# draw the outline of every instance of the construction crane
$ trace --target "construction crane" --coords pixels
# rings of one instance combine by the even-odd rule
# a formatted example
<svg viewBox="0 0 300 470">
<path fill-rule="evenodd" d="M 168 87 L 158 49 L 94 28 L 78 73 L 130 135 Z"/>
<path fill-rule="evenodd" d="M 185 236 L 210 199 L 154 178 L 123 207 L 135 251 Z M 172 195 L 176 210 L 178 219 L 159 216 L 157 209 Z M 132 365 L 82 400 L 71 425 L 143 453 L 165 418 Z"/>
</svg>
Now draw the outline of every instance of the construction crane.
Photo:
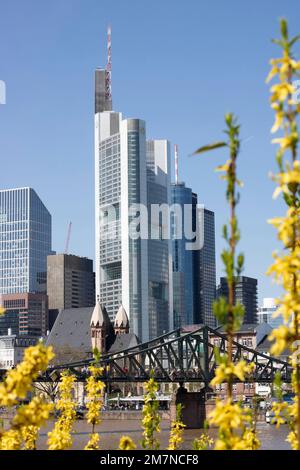
<svg viewBox="0 0 300 470">
<path fill-rule="evenodd" d="M 72 222 L 70 222 L 68 228 L 66 241 L 64 254 L 68 254 L 69 248 L 70 239 L 72 226 Z"/>
</svg>

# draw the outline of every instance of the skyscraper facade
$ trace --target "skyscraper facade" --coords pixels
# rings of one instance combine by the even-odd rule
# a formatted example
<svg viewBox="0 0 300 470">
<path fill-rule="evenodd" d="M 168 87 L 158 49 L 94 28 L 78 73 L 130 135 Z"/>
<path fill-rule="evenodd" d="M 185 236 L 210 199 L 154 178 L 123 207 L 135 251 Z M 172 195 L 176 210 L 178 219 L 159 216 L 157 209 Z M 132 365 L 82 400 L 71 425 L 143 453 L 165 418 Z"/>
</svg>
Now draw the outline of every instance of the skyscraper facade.
<svg viewBox="0 0 300 470">
<path fill-rule="evenodd" d="M 184 233 L 183 227 L 195 222 L 197 202 L 191 189 L 186 187 L 184 183 L 172 184 L 171 190 L 172 196 L 172 205 L 178 205 L 181 209 L 181 213 L 182 217 L 178 217 L 175 211 L 172 211 L 171 217 L 172 223 L 172 249 L 173 267 L 174 315 L 174 322 L 176 327 L 183 325 L 194 324 L 194 310 L 195 306 L 194 295 L 195 286 L 194 275 L 194 254 L 193 250 L 188 250 L 187 245 L 191 240 L 187 238 L 186 233 Z M 176 238 L 176 233 L 179 223 L 181 225 L 179 232 L 178 238 Z M 184 206 L 190 208 L 188 212 L 184 210 Z M 184 219 L 189 218 L 189 221 Z"/>
<path fill-rule="evenodd" d="M 142 338 L 142 331 L 145 337 L 149 336 L 148 313 L 148 269 L 147 240 L 131 239 L 129 235 L 129 225 L 132 217 L 129 212 L 130 205 L 137 203 L 147 204 L 146 148 L 145 131 L 145 122 L 135 119 L 123 120 L 120 113 L 104 111 L 95 115 L 95 135 L 96 147 L 95 151 L 96 199 L 96 296 L 105 307 L 110 317 L 113 318 L 122 302 L 131 319 L 134 332 Z"/>
<path fill-rule="evenodd" d="M 147 144 L 145 122 L 138 119 L 122 119 L 121 113 L 110 111 L 104 111 L 95 114 L 95 180 L 96 228 L 96 296 L 105 307 L 110 317 L 113 319 L 122 303 L 129 316 L 132 330 L 142 339 L 148 339 L 169 329 L 170 308 L 171 302 L 169 277 L 170 273 L 170 241 L 149 240 L 147 236 L 131 237 L 130 230 L 139 210 L 139 204 L 147 210 L 152 203 L 167 203 L 170 198 L 168 164 L 168 144 L 156 142 Z"/>
<path fill-rule="evenodd" d="M 244 276 L 240 276 L 235 278 L 235 288 L 234 292 L 235 302 L 243 305 L 245 309 L 244 318 L 243 324 L 252 324 L 257 323 L 257 313 L 258 309 L 257 304 L 257 279 Z M 220 277 L 220 283 L 217 290 L 217 295 L 218 297 L 222 296 L 228 299 L 228 283 L 225 277 Z"/>
<path fill-rule="evenodd" d="M 216 265 L 215 242 L 215 217 L 214 212 L 203 207 L 199 212 L 198 210 L 199 224 L 199 229 L 201 232 L 200 240 L 202 241 L 200 250 L 194 252 L 194 265 L 195 293 L 194 297 L 195 301 L 194 310 L 194 319 L 195 323 L 203 323 L 213 328 L 216 326 L 216 320 L 213 311 L 213 304 L 216 298 Z"/>
<path fill-rule="evenodd" d="M 156 337 L 173 328 L 173 300 L 172 277 L 172 244 L 170 235 L 170 215 L 168 211 L 166 212 L 167 216 L 163 217 L 163 207 L 169 208 L 171 200 L 171 185 L 170 176 L 171 172 L 170 163 L 170 143 L 166 140 L 150 140 L 146 142 L 147 158 L 147 191 L 149 223 L 148 228 L 149 237 L 148 248 L 148 277 L 149 287 L 148 291 L 149 299 L 149 334 L 150 338 Z M 151 210 L 155 207 L 159 212 L 159 217 L 151 216 Z"/>
<path fill-rule="evenodd" d="M 27 187 L 23 188 L 4 190 L 0 190 L 0 294 L 5 294 L 46 292 L 47 260 L 47 255 L 51 253 L 51 216 L 39 197 L 33 189 Z"/>
<path fill-rule="evenodd" d="M 213 312 L 213 305 L 216 295 L 216 272 L 215 249 L 215 230 L 214 213 L 198 203 L 198 196 L 182 182 L 172 184 L 172 228 L 172 242 L 173 264 L 174 320 L 175 326 L 200 323 L 215 327 L 215 318 Z M 180 232 L 184 235 L 178 239 L 175 235 L 179 225 L 183 226 Z M 177 218 L 175 205 L 180 205 L 182 217 Z M 192 242 L 196 243 L 193 249 L 188 245 Z M 186 227 L 191 229 L 186 233 Z"/>
<path fill-rule="evenodd" d="M 90 307 L 95 306 L 95 281 L 93 269 L 93 260 L 65 253 L 63 254 L 49 255 L 47 259 L 47 291 L 49 302 L 49 329 L 51 329 L 60 310 L 71 308 Z"/>
</svg>

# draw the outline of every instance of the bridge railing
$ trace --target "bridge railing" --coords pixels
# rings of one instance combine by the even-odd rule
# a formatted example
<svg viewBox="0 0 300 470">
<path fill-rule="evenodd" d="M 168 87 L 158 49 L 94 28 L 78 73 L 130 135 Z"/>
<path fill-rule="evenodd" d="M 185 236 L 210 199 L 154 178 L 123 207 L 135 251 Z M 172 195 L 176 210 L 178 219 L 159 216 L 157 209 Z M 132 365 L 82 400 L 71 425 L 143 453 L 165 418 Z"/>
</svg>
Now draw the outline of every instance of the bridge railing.
<svg viewBox="0 0 300 470">
<path fill-rule="evenodd" d="M 206 326 L 201 326 L 196 331 L 180 334 L 180 330 L 176 330 L 148 342 L 140 344 L 124 350 L 102 356 L 101 360 L 105 373 L 103 378 L 107 381 L 123 382 L 130 381 L 141 382 L 149 379 L 152 370 L 157 381 L 165 382 L 202 382 L 208 388 L 217 365 L 214 352 L 215 346 L 211 341 L 212 336 L 219 338 L 219 352 L 224 355 L 227 351 L 227 341 L 226 336 Z M 262 353 L 234 341 L 234 360 L 244 359 L 248 362 L 253 362 L 255 366 L 252 381 L 273 381 L 276 372 L 280 372 L 283 380 L 289 382 L 291 369 L 288 363 L 280 359 Z M 53 372 L 57 372 L 63 369 L 69 369 L 83 379 L 88 374 L 87 369 L 92 359 L 49 367 L 47 374 L 48 378 Z"/>
</svg>

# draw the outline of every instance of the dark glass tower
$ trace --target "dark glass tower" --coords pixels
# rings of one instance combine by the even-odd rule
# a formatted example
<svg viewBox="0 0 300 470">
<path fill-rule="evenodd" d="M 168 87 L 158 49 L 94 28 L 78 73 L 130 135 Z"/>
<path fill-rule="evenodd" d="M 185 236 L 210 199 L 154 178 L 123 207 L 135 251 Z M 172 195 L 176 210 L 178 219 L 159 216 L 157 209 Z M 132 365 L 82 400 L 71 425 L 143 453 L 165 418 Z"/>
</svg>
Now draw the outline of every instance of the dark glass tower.
<svg viewBox="0 0 300 470">
<path fill-rule="evenodd" d="M 244 320 L 244 324 L 250 324 L 257 323 L 257 313 L 258 309 L 257 302 L 257 279 L 244 276 L 239 277 L 235 278 L 235 302 L 242 304 L 245 308 Z M 228 299 L 228 287 L 227 278 L 221 276 L 220 281 L 220 285 L 218 286 L 217 293 L 218 297 L 222 296 Z"/>
<path fill-rule="evenodd" d="M 184 183 L 172 184 L 172 205 L 177 204 L 181 206 L 183 215 L 181 221 L 183 228 L 186 222 L 191 224 L 191 230 L 198 235 L 199 244 L 196 249 L 191 250 L 187 249 L 187 244 L 192 241 L 185 236 L 177 240 L 174 236 L 176 229 L 176 225 L 178 218 L 172 214 L 173 279 L 174 325 L 179 326 L 189 324 L 197 324 L 202 323 L 212 327 L 215 327 L 215 318 L 213 312 L 213 305 L 216 295 L 216 273 L 215 250 L 215 230 L 214 213 L 198 204 L 198 198 L 196 193 L 193 193 L 191 189 L 186 187 Z M 191 207 L 190 211 L 186 212 L 187 204 Z M 186 216 L 192 220 L 186 220 Z"/>
<path fill-rule="evenodd" d="M 194 323 L 194 309 L 195 305 L 194 294 L 194 251 L 186 249 L 187 244 L 192 240 L 188 240 L 184 233 L 184 226 L 189 222 L 186 220 L 187 212 L 184 211 L 184 207 L 191 206 L 190 217 L 195 223 L 195 210 L 196 212 L 195 200 L 191 189 L 186 187 L 184 183 L 172 184 L 171 191 L 172 205 L 177 205 L 181 207 L 182 218 L 181 219 L 182 227 L 178 227 L 182 234 L 182 237 L 175 238 L 175 234 L 179 223 L 175 213 L 171 213 L 172 233 L 173 276 L 173 288 L 174 296 L 173 300 L 174 320 L 174 326 L 177 327 Z"/>
</svg>

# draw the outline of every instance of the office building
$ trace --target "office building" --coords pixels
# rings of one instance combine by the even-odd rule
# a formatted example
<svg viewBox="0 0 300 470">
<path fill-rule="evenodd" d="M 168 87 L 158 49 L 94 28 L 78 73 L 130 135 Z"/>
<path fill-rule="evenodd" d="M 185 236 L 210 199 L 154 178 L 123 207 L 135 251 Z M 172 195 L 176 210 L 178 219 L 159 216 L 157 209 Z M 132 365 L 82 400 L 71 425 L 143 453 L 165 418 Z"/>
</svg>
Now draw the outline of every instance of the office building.
<svg viewBox="0 0 300 470">
<path fill-rule="evenodd" d="M 23 188 L 4 190 L 0 190 L 0 294 L 9 294 L 46 292 L 47 255 L 51 253 L 51 215 L 33 189 L 27 187 Z"/>
<path fill-rule="evenodd" d="M 243 305 L 245 309 L 244 316 L 244 324 L 253 324 L 257 323 L 257 279 L 252 278 L 244 276 L 239 277 L 235 278 L 235 290 L 234 294 L 235 299 L 235 303 L 239 303 Z M 220 277 L 220 284 L 217 290 L 217 297 L 224 297 L 228 299 L 228 285 L 226 277 Z"/>
<path fill-rule="evenodd" d="M 272 328 L 276 328 L 283 324 L 283 319 L 281 315 L 276 315 L 276 310 L 277 312 L 278 307 L 274 298 L 264 298 L 263 301 L 263 305 L 259 307 L 257 315 L 259 324 L 264 323 L 265 323 L 269 324 Z"/>
<path fill-rule="evenodd" d="M 0 335 L 6 335 L 9 329 L 12 335 L 21 336 L 28 336 L 41 337 L 46 335 L 48 328 L 48 298 L 46 294 L 42 293 L 21 293 L 17 294 L 8 294 L 0 295 L 0 306 L 5 309 L 5 314 L 0 317 Z"/>
<path fill-rule="evenodd" d="M 95 211 L 96 239 L 96 297 L 106 309 L 112 320 L 122 304 L 128 313 L 131 329 L 140 339 L 145 340 L 169 330 L 172 310 L 171 258 L 171 244 L 163 240 L 149 240 L 147 234 L 136 237 L 130 235 L 138 213 L 137 205 L 147 210 L 154 203 L 166 203 L 170 200 L 169 179 L 169 144 L 165 141 L 154 141 L 147 143 L 145 121 L 138 119 L 124 119 L 121 113 L 112 111 L 110 75 L 110 31 L 108 41 L 108 63 L 106 69 L 96 69 L 95 106 Z M 147 231 L 149 224 L 148 219 L 141 224 L 141 232 Z"/>
<path fill-rule="evenodd" d="M 150 338 L 156 337 L 167 332 L 173 328 L 173 297 L 172 274 L 172 241 L 169 235 L 170 231 L 170 215 L 168 211 L 163 218 L 163 206 L 170 207 L 171 199 L 171 192 L 170 177 L 171 173 L 170 162 L 170 143 L 166 140 L 150 140 L 146 142 L 147 158 L 147 177 L 149 237 L 148 248 L 148 277 L 149 287 L 148 291 L 149 299 L 149 334 Z M 155 218 L 155 214 L 150 211 L 156 207 L 159 211 L 159 216 Z"/>
<path fill-rule="evenodd" d="M 186 187 L 184 183 L 172 184 L 171 190 L 172 194 L 172 205 L 178 205 L 181 209 L 181 218 L 174 210 L 171 215 L 172 225 L 172 247 L 173 269 L 173 284 L 174 300 L 173 298 L 174 320 L 175 326 L 194 324 L 194 292 L 195 288 L 194 275 L 194 250 L 187 250 L 187 243 L 192 242 L 184 231 L 184 227 L 190 225 L 192 230 L 195 231 L 195 216 L 197 208 L 197 199 L 191 189 Z M 189 208 L 189 210 L 184 210 L 184 207 Z M 178 230 L 178 239 L 176 234 Z M 181 227 L 177 226 L 181 223 Z"/>
<path fill-rule="evenodd" d="M 200 240 L 202 245 L 200 249 L 194 253 L 194 278 L 195 280 L 194 295 L 195 302 L 194 307 L 194 323 L 202 323 L 213 328 L 216 326 L 216 319 L 213 312 L 213 304 L 216 298 L 216 265 L 215 242 L 215 216 L 214 212 L 203 207 L 198 213 L 200 218 L 199 223 L 199 229 L 201 232 Z M 200 293 L 198 290 L 200 287 Z"/>
<path fill-rule="evenodd" d="M 216 295 L 216 272 L 215 249 L 215 230 L 214 213 L 198 203 L 198 196 L 182 182 L 177 182 L 171 186 L 172 196 L 172 206 L 174 210 L 172 214 L 172 241 L 173 263 L 173 296 L 174 322 L 176 326 L 202 323 L 211 327 L 215 327 L 215 318 L 213 312 L 213 305 Z M 176 214 L 176 204 L 181 208 L 181 217 Z M 190 226 L 189 232 L 185 229 Z M 179 236 L 175 236 L 178 230 Z"/>
<path fill-rule="evenodd" d="M 58 314 L 59 310 L 63 309 L 85 307 L 92 307 L 95 303 L 95 282 L 93 268 L 93 261 L 89 259 L 68 254 L 57 254 L 55 255 L 49 255 L 47 259 L 47 290 L 49 301 L 49 327 L 52 328 L 54 321 Z"/>
</svg>

